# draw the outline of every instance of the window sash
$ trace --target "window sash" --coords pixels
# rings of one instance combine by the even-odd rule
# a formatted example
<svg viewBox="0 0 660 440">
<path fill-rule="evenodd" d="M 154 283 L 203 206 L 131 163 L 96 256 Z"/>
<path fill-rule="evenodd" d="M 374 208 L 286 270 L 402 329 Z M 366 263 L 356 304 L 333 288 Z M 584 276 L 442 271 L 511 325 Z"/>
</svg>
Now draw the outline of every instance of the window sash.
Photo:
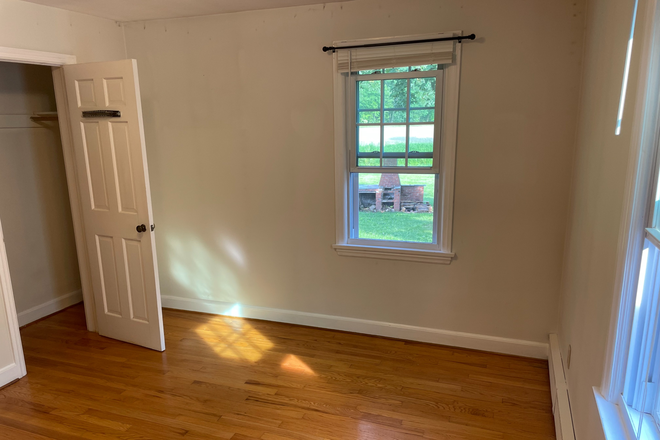
<svg viewBox="0 0 660 440">
<path fill-rule="evenodd" d="M 635 297 L 635 311 L 631 333 L 625 381 L 622 402 L 626 409 L 623 413 L 629 418 L 633 431 L 634 438 L 640 438 L 641 431 L 651 429 L 660 432 L 659 424 L 660 420 L 660 311 L 660 243 L 647 231 L 642 254 L 646 253 L 646 257 L 641 259 L 637 290 Z"/>
<path fill-rule="evenodd" d="M 657 145 L 649 182 L 649 190 L 646 195 L 646 203 L 643 238 L 644 242 L 637 265 L 636 287 L 630 334 L 627 347 L 628 357 L 626 361 L 621 403 L 626 410 L 622 412 L 629 420 L 634 438 L 644 438 L 643 430 L 660 433 L 660 339 L 660 333 L 660 271 L 660 201 L 656 200 L 659 191 L 660 173 L 660 155 L 657 155 Z M 645 315 L 642 325 L 637 319 L 638 314 Z M 649 251 L 645 262 L 642 254 Z M 639 299 L 640 289 L 643 290 L 641 303 Z"/>
<path fill-rule="evenodd" d="M 359 174 L 364 172 L 358 173 L 351 173 L 349 179 L 349 235 L 347 243 L 355 245 L 373 246 L 397 248 L 404 247 L 408 249 L 433 250 L 438 250 L 438 205 L 441 192 L 439 174 L 435 174 L 435 179 L 433 203 L 433 237 L 431 243 L 385 240 L 359 238 Z M 411 174 L 406 170 L 400 171 L 388 174 Z"/>
<path fill-rule="evenodd" d="M 362 75 L 352 74 L 346 76 L 349 95 L 346 105 L 348 136 L 347 140 L 349 163 L 349 173 L 400 173 L 404 172 L 408 174 L 438 174 L 440 169 L 440 152 L 443 122 L 444 80 L 444 70 L 440 65 L 438 70 L 391 73 L 378 73 Z M 381 112 L 380 123 L 357 123 L 357 81 L 383 81 L 391 79 L 407 79 L 436 77 L 436 84 L 435 105 L 433 109 L 435 113 L 434 122 L 409 122 L 409 112 L 418 109 L 423 110 L 431 108 L 425 107 L 406 107 L 408 116 L 406 122 L 394 123 L 384 123 L 384 112 L 397 109 L 384 108 L 384 82 L 381 86 L 381 107 L 373 110 Z M 417 125 L 430 125 L 434 125 L 433 144 L 433 153 L 409 152 L 409 139 L 410 127 Z M 372 167 L 358 166 L 358 158 L 380 158 L 382 163 L 382 158 L 400 158 L 406 160 L 410 158 L 429 158 L 433 159 L 432 167 L 412 166 L 388 166 Z M 406 126 L 406 153 L 384 153 L 384 130 L 385 126 Z M 357 136 L 358 127 L 369 126 L 380 127 L 380 152 L 358 153 Z M 408 105 L 410 102 L 410 89 L 408 89 Z M 369 111 L 367 108 L 360 111 Z"/>
</svg>

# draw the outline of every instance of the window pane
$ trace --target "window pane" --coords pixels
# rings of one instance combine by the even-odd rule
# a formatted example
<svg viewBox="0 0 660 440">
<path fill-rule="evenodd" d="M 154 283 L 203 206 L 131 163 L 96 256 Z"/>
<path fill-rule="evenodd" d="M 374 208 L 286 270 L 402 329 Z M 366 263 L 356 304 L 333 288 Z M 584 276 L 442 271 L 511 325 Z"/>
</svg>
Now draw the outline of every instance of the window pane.
<svg viewBox="0 0 660 440">
<path fill-rule="evenodd" d="M 410 125 L 409 142 L 409 166 L 427 166 L 429 167 L 433 165 L 432 160 L 434 133 L 434 125 Z M 421 162 L 414 159 L 421 159 Z M 423 157 L 415 157 L 418 156 L 425 156 Z"/>
<path fill-rule="evenodd" d="M 365 123 L 380 123 L 380 119 L 381 113 L 380 111 L 360 111 L 358 114 L 358 123 L 364 124 Z"/>
<path fill-rule="evenodd" d="M 357 234 L 354 238 L 425 243 L 433 243 L 434 205 L 436 186 L 436 174 L 398 174 L 386 173 L 380 174 L 360 173 L 351 181 L 358 184 L 357 217 Z"/>
<path fill-rule="evenodd" d="M 407 72 L 409 71 L 409 67 L 397 67 L 393 68 L 387 68 L 385 69 L 385 73 L 394 73 Z"/>
<path fill-rule="evenodd" d="M 380 159 L 378 158 L 358 158 L 357 165 L 357 166 L 362 167 L 380 167 Z"/>
<path fill-rule="evenodd" d="M 436 64 L 432 64 L 434 65 L 427 65 L 415 66 L 411 66 L 410 69 L 412 71 L 423 71 L 438 70 L 438 65 Z"/>
<path fill-rule="evenodd" d="M 643 384 L 639 380 L 643 354 L 641 349 L 644 344 L 644 330 L 647 326 L 648 314 L 650 305 L 649 300 L 651 296 L 647 285 L 650 279 L 645 276 L 649 265 L 649 251 L 651 251 L 651 260 L 653 261 L 656 253 L 654 247 L 647 242 L 643 252 L 636 297 L 635 309 L 629 354 L 626 383 L 624 393 L 624 399 L 630 406 L 635 405 L 635 401 L 640 399 L 641 395 L 640 388 Z M 635 396 L 639 396 L 636 400 Z"/>
<path fill-rule="evenodd" d="M 383 166 L 405 166 L 406 136 L 406 125 L 397 125 L 393 126 L 389 125 L 384 127 L 384 145 Z"/>
<path fill-rule="evenodd" d="M 371 70 L 362 70 L 357 73 L 360 75 L 368 75 L 376 73 L 383 73 L 383 70 L 381 69 L 373 69 Z"/>
<path fill-rule="evenodd" d="M 358 81 L 358 110 L 380 110 L 381 106 L 381 81 Z"/>
<path fill-rule="evenodd" d="M 408 166 L 411 167 L 429 167 L 429 168 L 433 166 L 433 159 L 419 158 L 409 158 L 408 162 Z"/>
<path fill-rule="evenodd" d="M 396 80 L 388 80 L 384 81 L 384 105 L 385 109 L 407 109 L 408 83 L 408 79 L 398 79 Z"/>
<path fill-rule="evenodd" d="M 435 107 L 435 98 L 436 78 L 432 77 L 433 78 L 417 78 L 411 79 L 410 92 L 411 92 L 410 103 L 410 108 L 431 108 Z"/>
<path fill-rule="evenodd" d="M 410 110 L 410 122 L 434 122 L 435 111 L 433 108 L 428 110 Z"/>
<path fill-rule="evenodd" d="M 653 203 L 653 227 L 660 229 L 660 177 L 658 180 L 658 185 Z"/>
<path fill-rule="evenodd" d="M 358 143 L 358 153 L 380 152 L 380 126 L 357 126 Z"/>
<path fill-rule="evenodd" d="M 660 344 L 660 335 L 658 323 L 658 308 L 660 304 L 660 274 L 658 270 L 658 259 L 660 252 L 648 239 L 645 243 L 642 255 L 635 302 L 635 306 L 623 396 L 629 417 L 636 427 L 640 427 L 642 418 L 651 417 L 658 419 L 658 384 L 660 380 L 660 365 L 658 353 L 658 348 Z"/>
<path fill-rule="evenodd" d="M 408 113 L 404 110 L 398 111 L 399 110 L 395 111 L 385 111 L 384 114 L 384 122 L 387 123 L 405 123 L 406 121 L 406 113 Z"/>
</svg>

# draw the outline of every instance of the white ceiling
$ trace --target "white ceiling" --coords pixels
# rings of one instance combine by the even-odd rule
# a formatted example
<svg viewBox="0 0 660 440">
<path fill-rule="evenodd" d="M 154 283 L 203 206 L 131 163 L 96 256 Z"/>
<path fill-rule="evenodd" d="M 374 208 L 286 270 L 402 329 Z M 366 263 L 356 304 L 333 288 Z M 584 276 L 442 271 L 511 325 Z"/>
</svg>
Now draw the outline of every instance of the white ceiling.
<svg viewBox="0 0 660 440">
<path fill-rule="evenodd" d="M 251 10 L 267 9 L 345 1 L 344 0 L 211 0 L 23 0 L 30 2 L 106 18 L 118 21 L 137 21 L 170 18 L 175 18 L 199 16 Z"/>
</svg>

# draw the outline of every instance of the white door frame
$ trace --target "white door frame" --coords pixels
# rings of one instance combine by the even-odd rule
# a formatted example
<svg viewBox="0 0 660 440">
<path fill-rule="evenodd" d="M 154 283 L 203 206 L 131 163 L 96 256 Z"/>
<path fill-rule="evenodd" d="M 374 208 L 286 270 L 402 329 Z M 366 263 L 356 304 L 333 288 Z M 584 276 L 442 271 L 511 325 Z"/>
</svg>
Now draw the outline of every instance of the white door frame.
<svg viewBox="0 0 660 440">
<path fill-rule="evenodd" d="M 0 224 L 0 304 L 4 305 L 5 312 L 7 316 L 7 321 L 14 363 L 0 369 L 0 384 L 4 385 L 24 376 L 27 374 L 20 334 L 18 321 L 12 289 L 11 281 L 4 243 L 4 239 L 1 221 Z"/>
<path fill-rule="evenodd" d="M 82 212 L 82 202 L 78 185 L 77 172 L 69 116 L 63 70 L 61 66 L 69 64 L 76 64 L 76 56 L 65 54 L 4 47 L 0 47 L 0 62 L 43 65 L 52 67 L 53 80 L 65 167 L 74 231 L 86 320 L 87 330 L 97 332 L 97 327 L 94 298 L 91 277 L 91 269 L 89 264 Z M 5 276 L 0 269 L 0 283 Z"/>
</svg>

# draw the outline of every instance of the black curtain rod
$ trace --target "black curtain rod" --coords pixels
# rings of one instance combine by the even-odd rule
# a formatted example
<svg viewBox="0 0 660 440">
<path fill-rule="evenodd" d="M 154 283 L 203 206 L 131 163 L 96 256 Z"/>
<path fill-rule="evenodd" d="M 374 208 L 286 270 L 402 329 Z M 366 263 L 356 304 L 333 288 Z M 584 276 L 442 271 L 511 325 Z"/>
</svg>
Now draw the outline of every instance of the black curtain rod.
<svg viewBox="0 0 660 440">
<path fill-rule="evenodd" d="M 439 38 L 432 39 L 416 40 L 397 42 L 393 42 L 377 43 L 361 45 L 347 46 L 341 46 L 337 47 L 333 46 L 325 46 L 322 48 L 323 52 L 333 51 L 333 53 L 337 50 L 341 50 L 359 48 L 378 47 L 385 46 L 400 45 L 422 43 L 441 41 L 458 41 L 459 43 L 463 40 L 473 40 L 477 37 L 474 33 L 466 36 L 458 36 Z"/>
</svg>

